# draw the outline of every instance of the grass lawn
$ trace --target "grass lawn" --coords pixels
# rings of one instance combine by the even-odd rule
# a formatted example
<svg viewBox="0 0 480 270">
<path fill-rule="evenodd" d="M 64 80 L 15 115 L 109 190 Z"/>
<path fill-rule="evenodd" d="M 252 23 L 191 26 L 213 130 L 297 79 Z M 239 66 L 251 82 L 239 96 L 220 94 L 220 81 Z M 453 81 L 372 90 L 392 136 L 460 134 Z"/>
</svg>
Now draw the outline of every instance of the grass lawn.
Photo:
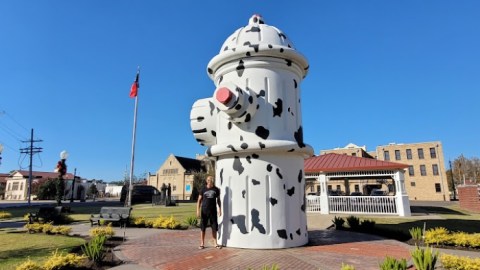
<svg viewBox="0 0 480 270">
<path fill-rule="evenodd" d="M 14 268 L 29 258 L 34 261 L 42 261 L 49 256 L 57 249 L 60 251 L 68 252 L 77 247 L 85 243 L 85 240 L 81 238 L 65 236 L 40 234 L 31 234 L 23 232 L 13 232 L 6 230 L 0 230 L 0 269 L 7 270 L 16 269 Z"/>
<path fill-rule="evenodd" d="M 180 203 L 176 206 L 167 207 L 163 206 L 153 206 L 150 204 L 142 204 L 134 205 L 131 213 L 133 217 L 143 217 L 147 219 L 152 219 L 156 218 L 160 216 L 167 217 L 173 216 L 178 222 L 184 223 L 187 217 L 196 216 L 196 202 L 189 202 L 187 203 Z"/>
</svg>

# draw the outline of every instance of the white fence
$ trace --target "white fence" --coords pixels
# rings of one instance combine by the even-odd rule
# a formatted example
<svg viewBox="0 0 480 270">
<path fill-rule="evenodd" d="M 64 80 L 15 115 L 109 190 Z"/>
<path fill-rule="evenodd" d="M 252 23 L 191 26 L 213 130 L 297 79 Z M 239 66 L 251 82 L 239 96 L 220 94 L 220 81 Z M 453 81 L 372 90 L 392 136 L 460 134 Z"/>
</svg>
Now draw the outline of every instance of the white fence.
<svg viewBox="0 0 480 270">
<path fill-rule="evenodd" d="M 329 213 L 366 214 L 397 215 L 396 198 L 395 196 L 331 196 L 328 198 L 329 202 Z M 320 212 L 320 196 L 311 197 L 307 198 L 307 211 L 314 212 Z"/>
</svg>

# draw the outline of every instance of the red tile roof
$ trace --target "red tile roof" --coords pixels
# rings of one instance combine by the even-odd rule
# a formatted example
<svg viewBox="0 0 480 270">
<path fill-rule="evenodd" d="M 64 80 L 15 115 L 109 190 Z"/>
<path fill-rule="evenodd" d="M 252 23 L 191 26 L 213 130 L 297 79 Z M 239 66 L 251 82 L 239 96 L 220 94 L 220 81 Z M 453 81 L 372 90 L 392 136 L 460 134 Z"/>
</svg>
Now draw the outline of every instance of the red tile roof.
<svg viewBox="0 0 480 270">
<path fill-rule="evenodd" d="M 359 171 L 380 170 L 403 169 L 409 166 L 405 164 L 383 161 L 369 158 L 365 158 L 341 154 L 329 153 L 331 154 L 327 154 L 313 157 L 306 159 L 304 165 L 304 169 L 306 173 L 323 172 L 336 172 L 355 171 Z"/>
</svg>

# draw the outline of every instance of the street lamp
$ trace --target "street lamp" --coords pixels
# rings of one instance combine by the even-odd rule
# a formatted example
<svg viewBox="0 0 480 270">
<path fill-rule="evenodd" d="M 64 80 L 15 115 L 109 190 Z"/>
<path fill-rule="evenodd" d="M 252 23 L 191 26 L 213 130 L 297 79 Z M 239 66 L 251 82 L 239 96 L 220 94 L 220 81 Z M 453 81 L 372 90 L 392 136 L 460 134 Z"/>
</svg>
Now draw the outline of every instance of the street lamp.
<svg viewBox="0 0 480 270">
<path fill-rule="evenodd" d="M 56 172 L 58 172 L 58 177 L 56 187 L 56 197 L 57 205 L 61 205 L 61 201 L 64 194 L 65 185 L 64 182 L 63 178 L 65 175 L 67 171 L 67 166 L 65 162 L 68 157 L 68 152 L 64 150 L 60 154 L 60 158 L 61 160 L 57 162 Z"/>
</svg>

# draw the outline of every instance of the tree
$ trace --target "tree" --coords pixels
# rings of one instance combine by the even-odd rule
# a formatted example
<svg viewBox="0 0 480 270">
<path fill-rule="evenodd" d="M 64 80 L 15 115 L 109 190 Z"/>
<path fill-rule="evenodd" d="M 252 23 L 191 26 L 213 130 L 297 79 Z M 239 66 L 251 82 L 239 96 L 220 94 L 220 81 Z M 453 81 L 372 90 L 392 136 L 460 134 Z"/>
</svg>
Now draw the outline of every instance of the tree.
<svg viewBox="0 0 480 270">
<path fill-rule="evenodd" d="M 95 201 L 95 197 L 97 196 L 98 192 L 98 190 L 95 184 L 91 184 L 87 192 L 88 195 L 93 197 L 93 201 Z"/>
<path fill-rule="evenodd" d="M 53 179 L 48 179 L 48 180 L 44 182 L 38 187 L 37 198 L 40 200 L 51 200 L 55 197 L 57 193 L 56 190 L 57 190 L 55 181 L 57 180 Z"/>
<path fill-rule="evenodd" d="M 466 181 L 470 181 L 476 183 L 480 183 L 480 159 L 476 157 L 471 158 L 467 158 L 462 154 L 453 161 L 452 164 L 453 177 L 456 184 L 462 184 Z"/>
</svg>

